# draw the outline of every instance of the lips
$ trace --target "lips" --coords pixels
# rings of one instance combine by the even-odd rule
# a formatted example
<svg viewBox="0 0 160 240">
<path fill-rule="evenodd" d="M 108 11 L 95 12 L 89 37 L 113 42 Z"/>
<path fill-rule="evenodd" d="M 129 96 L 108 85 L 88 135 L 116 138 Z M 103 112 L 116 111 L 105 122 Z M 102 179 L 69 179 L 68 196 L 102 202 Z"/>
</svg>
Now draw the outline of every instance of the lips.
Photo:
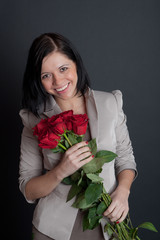
<svg viewBox="0 0 160 240">
<path fill-rule="evenodd" d="M 67 83 L 67 84 L 60 88 L 58 88 L 54 89 L 58 92 L 61 92 L 65 90 L 65 88 L 66 90 L 69 85 L 69 83 Z"/>
</svg>

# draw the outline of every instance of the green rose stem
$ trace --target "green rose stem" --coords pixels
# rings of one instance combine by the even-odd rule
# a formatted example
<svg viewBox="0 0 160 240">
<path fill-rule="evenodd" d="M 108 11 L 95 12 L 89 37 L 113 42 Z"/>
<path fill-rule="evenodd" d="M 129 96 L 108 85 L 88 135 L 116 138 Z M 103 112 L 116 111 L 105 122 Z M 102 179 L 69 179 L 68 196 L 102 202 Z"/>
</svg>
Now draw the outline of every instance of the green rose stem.
<svg viewBox="0 0 160 240">
<path fill-rule="evenodd" d="M 67 149 L 65 146 L 60 143 L 58 143 L 58 147 L 59 146 L 66 151 Z"/>
<path fill-rule="evenodd" d="M 137 240 L 141 240 L 140 239 L 137 235 L 136 238 Z"/>
<path fill-rule="evenodd" d="M 133 227 L 130 216 L 129 211 L 128 214 L 128 219 L 131 227 L 133 230 Z M 128 225 L 127 224 L 127 226 L 128 226 Z"/>
<path fill-rule="evenodd" d="M 117 239 L 118 238 L 119 240 L 119 237 L 116 231 L 112 225 L 111 224 L 109 225 L 112 230 L 114 233 Z"/>
<path fill-rule="evenodd" d="M 122 236 L 124 240 L 129 238 L 127 230 L 125 228 L 124 222 L 121 223 L 116 225 L 118 227 L 119 227 L 122 233 Z"/>
<path fill-rule="evenodd" d="M 120 226 L 117 224 L 116 227 L 118 232 L 119 238 L 119 240 L 123 240 L 127 239 L 123 237 Z"/>
<path fill-rule="evenodd" d="M 67 136 L 65 132 L 64 134 L 63 134 L 66 139 L 70 145 L 71 147 L 72 145 L 72 144 L 68 137 Z"/>
</svg>

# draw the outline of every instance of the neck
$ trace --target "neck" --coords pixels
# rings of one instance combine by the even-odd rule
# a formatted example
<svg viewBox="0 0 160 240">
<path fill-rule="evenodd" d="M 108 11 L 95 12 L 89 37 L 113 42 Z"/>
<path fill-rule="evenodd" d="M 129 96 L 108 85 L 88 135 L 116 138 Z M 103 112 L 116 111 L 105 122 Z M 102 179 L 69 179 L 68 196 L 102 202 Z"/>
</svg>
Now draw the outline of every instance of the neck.
<svg viewBox="0 0 160 240">
<path fill-rule="evenodd" d="M 58 104 L 62 111 L 73 110 L 74 114 L 82 114 L 86 113 L 85 99 L 84 96 L 80 96 L 78 95 L 71 99 L 63 100 L 65 99 L 56 99 L 57 104 Z"/>
</svg>

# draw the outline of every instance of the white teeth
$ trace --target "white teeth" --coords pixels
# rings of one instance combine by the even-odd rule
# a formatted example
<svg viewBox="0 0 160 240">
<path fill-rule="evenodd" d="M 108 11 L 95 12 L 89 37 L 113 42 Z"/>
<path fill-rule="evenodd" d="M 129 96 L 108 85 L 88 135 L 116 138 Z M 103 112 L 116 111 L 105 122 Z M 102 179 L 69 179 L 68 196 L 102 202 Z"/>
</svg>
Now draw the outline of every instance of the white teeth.
<svg viewBox="0 0 160 240">
<path fill-rule="evenodd" d="M 59 92 L 60 91 L 62 91 L 66 89 L 69 83 L 68 83 L 63 87 L 55 90 Z"/>
</svg>

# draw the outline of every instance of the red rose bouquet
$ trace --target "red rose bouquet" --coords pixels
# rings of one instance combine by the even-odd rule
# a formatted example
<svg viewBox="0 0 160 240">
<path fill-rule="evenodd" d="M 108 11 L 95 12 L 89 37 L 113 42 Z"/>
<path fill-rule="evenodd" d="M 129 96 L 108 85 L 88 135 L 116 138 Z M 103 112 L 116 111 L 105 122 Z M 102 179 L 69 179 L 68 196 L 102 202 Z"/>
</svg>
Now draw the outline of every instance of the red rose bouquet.
<svg viewBox="0 0 160 240">
<path fill-rule="evenodd" d="M 117 155 L 110 151 L 102 150 L 97 152 L 97 148 L 96 139 L 92 139 L 88 144 L 88 145 L 91 150 L 91 154 L 95 156 L 90 162 L 82 166 L 81 168 L 71 175 L 62 180 L 64 181 L 62 183 L 72 185 L 68 194 L 67 201 L 68 201 L 75 197 L 75 201 L 71 206 L 85 211 L 83 222 L 83 230 L 89 229 L 93 229 L 100 224 L 100 220 L 104 217 L 103 213 L 108 207 L 111 203 L 111 198 L 104 188 L 103 183 L 103 179 L 98 175 L 101 173 L 103 165 L 108 162 L 112 161 Z M 46 148 L 51 149 L 53 153 L 60 152 L 64 152 L 73 145 L 82 141 L 87 129 L 88 122 L 89 120 L 87 114 L 74 115 L 72 109 L 53 116 L 51 118 L 43 119 L 33 128 L 34 132 L 32 133 L 38 137 L 39 145 L 42 148 Z M 152 223 L 148 222 L 141 224 L 135 228 L 132 225 L 129 214 L 126 219 L 122 222 L 118 224 L 107 221 L 104 229 L 110 237 L 110 239 L 129 240 L 140 239 L 137 234 L 139 228 L 145 228 L 157 232 L 156 228 L 154 227 Z"/>
</svg>

